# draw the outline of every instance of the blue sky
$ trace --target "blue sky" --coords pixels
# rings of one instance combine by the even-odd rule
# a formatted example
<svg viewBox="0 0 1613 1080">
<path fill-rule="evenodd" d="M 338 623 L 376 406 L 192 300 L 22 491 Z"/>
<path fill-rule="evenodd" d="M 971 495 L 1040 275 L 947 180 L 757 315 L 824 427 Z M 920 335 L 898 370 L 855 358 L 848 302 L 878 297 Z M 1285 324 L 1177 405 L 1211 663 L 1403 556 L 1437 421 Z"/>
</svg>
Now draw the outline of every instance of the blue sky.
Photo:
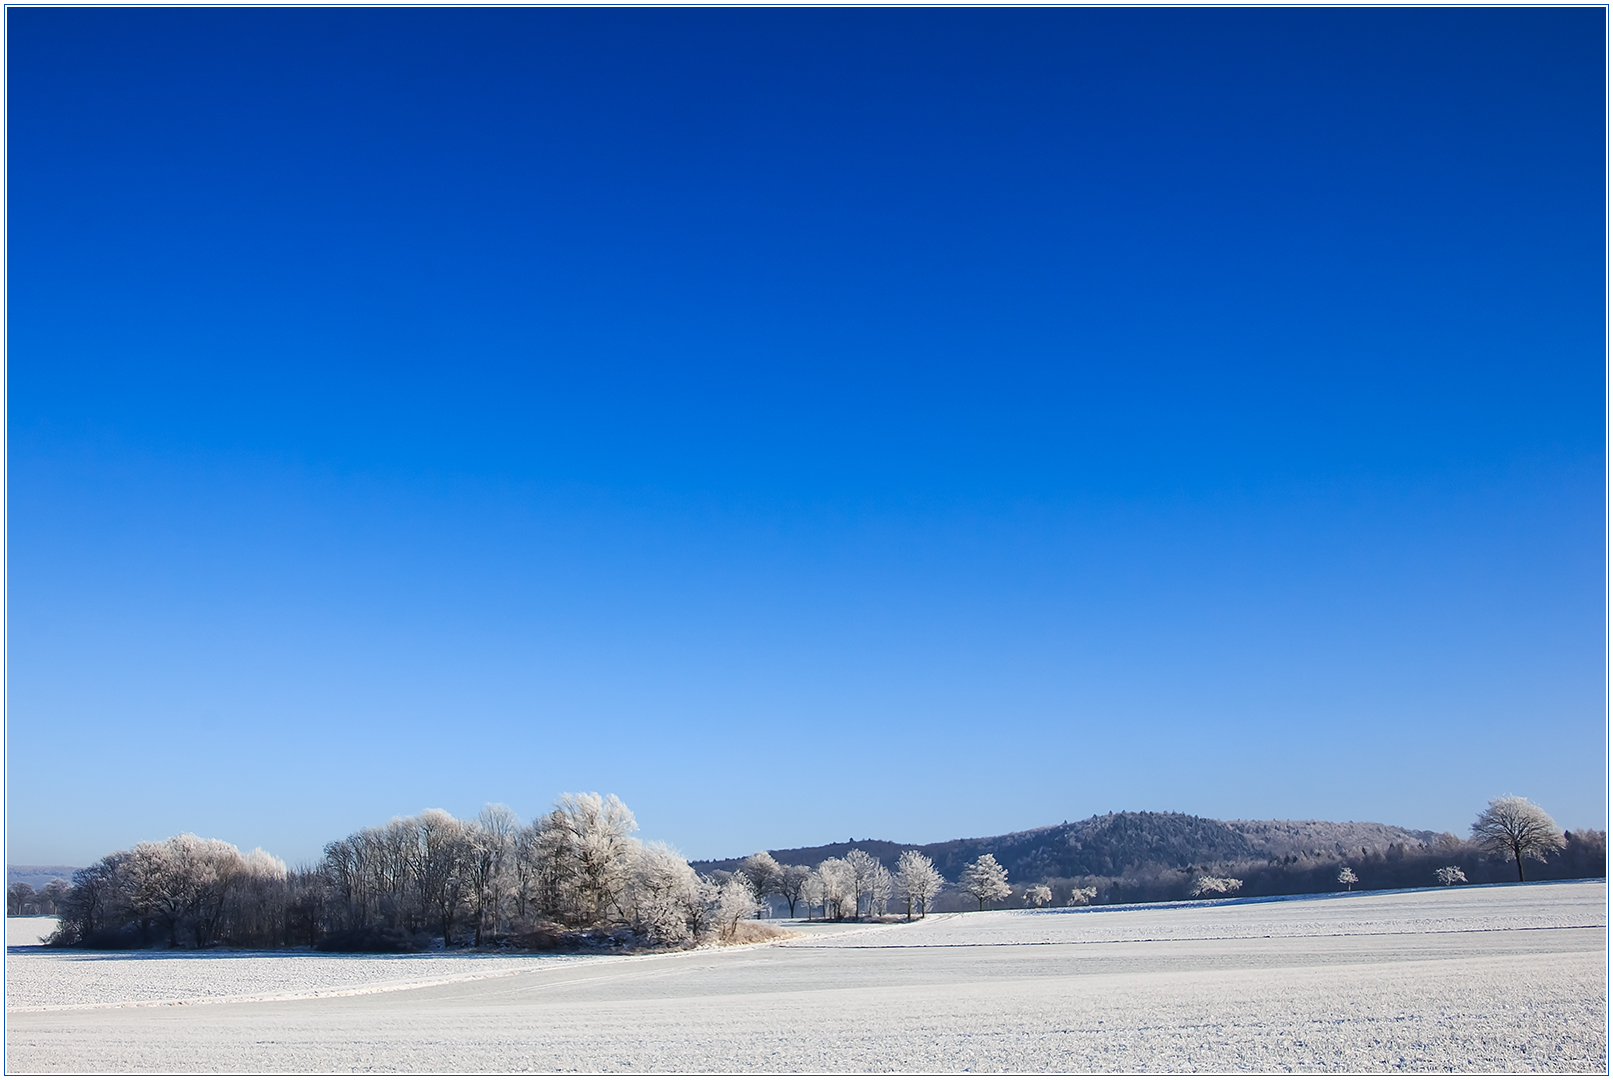
<svg viewBox="0 0 1613 1080">
<path fill-rule="evenodd" d="M 1492 795 L 1527 794 L 1568 826 L 1604 827 L 1604 14 L 1600 9 L 1108 10 L 10 10 L 8 18 L 8 859 L 79 863 L 140 840 L 191 830 L 308 861 L 328 839 L 431 805 L 464 815 L 497 800 L 530 817 L 569 789 L 619 793 L 651 836 L 700 858 L 863 836 L 920 842 L 1005 831 L 1122 809 L 1172 809 L 1212 816 L 1375 820 L 1462 832 Z"/>
</svg>

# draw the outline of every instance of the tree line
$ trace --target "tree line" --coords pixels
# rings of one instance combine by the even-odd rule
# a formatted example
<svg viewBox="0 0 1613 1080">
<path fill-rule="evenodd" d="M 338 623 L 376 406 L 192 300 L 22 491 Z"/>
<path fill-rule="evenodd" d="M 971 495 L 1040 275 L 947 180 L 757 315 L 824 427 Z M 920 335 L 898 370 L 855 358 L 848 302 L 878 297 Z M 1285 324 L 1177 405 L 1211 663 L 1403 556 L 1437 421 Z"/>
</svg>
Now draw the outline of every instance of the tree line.
<svg viewBox="0 0 1613 1080">
<path fill-rule="evenodd" d="M 1003 900 L 1028 906 L 1130 903 L 1232 895 L 1250 896 L 1490 882 L 1524 875 L 1526 861 L 1541 862 L 1545 877 L 1586 877 L 1606 874 L 1606 833 L 1587 829 L 1561 833 L 1541 808 L 1512 795 L 1491 801 L 1466 842 L 1449 833 L 1417 848 L 1391 843 L 1387 848 L 1201 865 L 1141 868 L 1119 877 L 1052 877 L 1011 887 L 1007 871 L 989 851 L 963 866 L 951 884 L 930 857 L 915 849 L 897 851 L 893 868 L 859 847 L 809 866 L 784 864 L 766 851 L 751 855 L 733 870 L 699 874 L 667 844 L 639 842 L 633 813 L 614 795 L 564 794 L 541 818 L 525 823 L 506 807 L 492 804 L 468 821 L 434 809 L 364 829 L 326 845 L 316 865 L 293 868 L 262 850 L 243 853 L 232 844 L 187 834 L 113 853 L 38 892 L 22 882 L 8 888 L 8 914 L 58 914 L 61 924 L 51 944 L 106 948 L 235 946 L 253 948 L 307 946 L 340 951 L 416 951 L 433 945 L 546 949 L 573 947 L 684 947 L 708 941 L 734 941 L 763 932 L 745 921 L 778 896 L 792 916 L 830 920 L 927 916 L 945 888 L 980 909 Z"/>
<path fill-rule="evenodd" d="M 506 807 L 490 804 L 474 819 L 460 820 L 438 809 L 364 829 L 326 845 L 318 864 L 294 869 L 260 849 L 244 854 L 231 844 L 186 834 L 116 852 L 77 872 L 58 907 L 62 923 L 50 944 L 109 948 L 229 946 L 267 948 L 308 945 L 336 951 L 418 951 L 440 941 L 444 946 L 567 947 L 677 947 L 742 937 L 741 920 L 755 911 L 753 891 L 742 877 L 723 881 L 700 875 L 669 845 L 638 841 L 635 816 L 617 797 L 591 794 L 562 794 L 550 812 L 528 824 Z"/>
</svg>

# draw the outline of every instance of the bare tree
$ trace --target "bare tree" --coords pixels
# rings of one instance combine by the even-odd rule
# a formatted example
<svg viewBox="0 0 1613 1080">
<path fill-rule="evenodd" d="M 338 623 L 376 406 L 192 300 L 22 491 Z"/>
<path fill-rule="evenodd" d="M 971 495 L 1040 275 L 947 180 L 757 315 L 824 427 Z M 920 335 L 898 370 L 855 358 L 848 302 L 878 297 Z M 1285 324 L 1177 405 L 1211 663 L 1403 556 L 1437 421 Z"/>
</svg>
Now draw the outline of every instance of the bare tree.
<svg viewBox="0 0 1613 1080">
<path fill-rule="evenodd" d="M 1337 876 L 1337 880 L 1341 883 L 1345 884 L 1347 892 L 1350 891 L 1352 886 L 1360 880 L 1350 866 L 1343 866 L 1340 870 Z"/>
<path fill-rule="evenodd" d="M 487 804 L 478 815 L 476 821 L 466 826 L 466 868 L 470 882 L 475 925 L 474 944 L 480 947 L 490 913 L 493 932 L 497 933 L 509 853 L 513 846 L 513 838 L 521 826 L 519 819 L 508 807 L 498 804 Z"/>
<path fill-rule="evenodd" d="M 811 873 L 810 867 L 798 865 L 787 865 L 780 868 L 775 891 L 784 898 L 789 907 L 790 918 L 794 920 L 796 907 L 805 895 L 807 882 Z"/>
<path fill-rule="evenodd" d="M 1012 891 L 1007 882 L 1007 871 L 997 862 L 992 854 L 986 853 L 967 865 L 960 876 L 959 887 L 976 899 L 981 911 L 987 902 L 1009 896 Z"/>
<path fill-rule="evenodd" d="M 7 893 L 7 917 L 20 917 L 34 914 L 35 890 L 27 882 L 16 882 L 8 886 Z"/>
<path fill-rule="evenodd" d="M 1499 856 L 1512 855 L 1517 868 L 1520 882 L 1525 881 L 1524 858 L 1545 862 L 1550 852 L 1562 850 L 1565 845 L 1564 836 L 1548 813 L 1523 797 L 1508 795 L 1493 799 L 1472 826 L 1472 839 L 1481 848 Z"/>
<path fill-rule="evenodd" d="M 915 850 L 906 850 L 898 856 L 895 882 L 897 895 L 905 904 L 907 920 L 911 921 L 914 908 L 918 907 L 921 919 L 929 903 L 944 884 L 944 878 L 936 869 L 931 859 Z"/>
<path fill-rule="evenodd" d="M 1449 866 L 1436 869 L 1434 875 L 1441 886 L 1453 886 L 1457 884 L 1466 882 L 1465 874 L 1458 866 Z"/>
</svg>

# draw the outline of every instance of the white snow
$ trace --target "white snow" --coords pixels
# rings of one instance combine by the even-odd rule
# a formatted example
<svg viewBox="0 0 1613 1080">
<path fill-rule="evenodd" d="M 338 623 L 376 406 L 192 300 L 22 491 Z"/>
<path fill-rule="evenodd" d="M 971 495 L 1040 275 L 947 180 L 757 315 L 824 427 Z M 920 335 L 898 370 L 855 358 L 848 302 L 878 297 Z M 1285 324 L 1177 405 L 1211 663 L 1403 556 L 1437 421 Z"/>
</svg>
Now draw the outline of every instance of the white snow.
<svg viewBox="0 0 1613 1080">
<path fill-rule="evenodd" d="M 33 917 L 7 917 L 5 921 L 7 946 L 37 946 L 58 928 L 58 919 L 54 916 L 35 916 Z"/>
<path fill-rule="evenodd" d="M 886 1072 L 1607 1071 L 1607 898 L 1605 882 L 1494 886 L 1269 902 L 1079 910 L 985 912 L 810 935 L 775 945 L 641 957 L 562 961 L 453 956 L 373 957 L 209 955 L 98 956 L 23 949 L 7 956 L 6 1070 L 13 1072 Z M 115 1001 L 209 1001 L 170 1007 L 106 1007 Z"/>
</svg>

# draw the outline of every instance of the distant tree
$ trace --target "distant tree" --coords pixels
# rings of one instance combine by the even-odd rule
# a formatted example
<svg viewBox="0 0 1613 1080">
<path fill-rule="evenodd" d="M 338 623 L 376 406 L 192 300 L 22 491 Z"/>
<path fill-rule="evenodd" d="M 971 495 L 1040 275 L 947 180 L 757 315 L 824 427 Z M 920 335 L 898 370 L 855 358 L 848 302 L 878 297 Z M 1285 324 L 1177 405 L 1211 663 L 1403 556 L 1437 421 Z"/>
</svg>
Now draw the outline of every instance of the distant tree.
<svg viewBox="0 0 1613 1080">
<path fill-rule="evenodd" d="M 975 898 L 981 911 L 987 902 L 1009 896 L 1012 891 L 1007 882 L 1007 872 L 990 853 L 986 853 L 967 865 L 960 876 L 959 885 L 962 890 Z"/>
<path fill-rule="evenodd" d="M 831 857 L 821 861 L 816 870 L 821 882 L 825 919 L 841 920 L 847 917 L 848 910 L 854 919 L 858 901 L 857 884 L 853 869 L 845 859 Z"/>
<path fill-rule="evenodd" d="M 820 908 L 824 919 L 828 920 L 828 884 L 822 873 L 820 868 L 811 869 L 802 887 L 802 900 L 807 904 L 807 915 L 810 920 L 812 908 Z"/>
<path fill-rule="evenodd" d="M 1027 907 L 1043 907 L 1052 901 L 1052 892 L 1050 887 L 1044 884 L 1029 886 L 1025 891 L 1025 903 Z"/>
<path fill-rule="evenodd" d="M 924 917 L 928 905 L 944 884 L 944 880 L 930 858 L 915 850 L 906 850 L 898 856 L 895 880 L 896 895 L 905 906 L 907 920 L 911 921 L 914 908 L 919 908 L 920 918 Z"/>
<path fill-rule="evenodd" d="M 1520 882 L 1525 880 L 1524 858 L 1545 862 L 1549 853 L 1564 849 L 1564 836 L 1548 813 L 1523 797 L 1509 795 L 1493 799 L 1472 826 L 1472 840 L 1483 849 L 1502 858 L 1509 855 L 1514 859 Z"/>
<path fill-rule="evenodd" d="M 1337 876 L 1337 880 L 1341 883 L 1345 884 L 1347 892 L 1350 891 L 1352 886 L 1359 881 L 1358 877 L 1350 867 L 1346 865 L 1341 868 Z"/>
<path fill-rule="evenodd" d="M 740 862 L 738 872 L 748 881 L 756 906 L 764 905 L 767 897 L 780 890 L 783 868 L 769 852 L 762 851 L 749 856 Z"/>
<path fill-rule="evenodd" d="M 1229 877 L 1218 877 L 1207 875 L 1201 875 L 1196 878 L 1191 891 L 1192 897 L 1200 897 L 1212 894 L 1222 895 L 1236 891 L 1242 887 L 1243 880 Z"/>
<path fill-rule="evenodd" d="M 894 878 L 890 872 L 883 864 L 876 862 L 872 873 L 868 890 L 869 900 L 869 917 L 880 917 L 886 914 L 889 902 L 895 890 Z"/>
<path fill-rule="evenodd" d="M 876 872 L 882 866 L 875 857 L 860 849 L 853 849 L 844 856 L 843 860 L 851 875 L 852 905 L 853 918 L 859 916 L 863 909 L 864 897 L 868 899 L 867 908 L 871 916 L 873 910 L 872 889 Z"/>
<path fill-rule="evenodd" d="M 1465 873 L 1457 866 L 1449 866 L 1436 869 L 1434 875 L 1441 886 L 1452 886 L 1459 883 L 1466 883 Z"/>
<path fill-rule="evenodd" d="M 8 886 L 7 893 L 7 917 L 20 917 L 34 913 L 33 907 L 35 892 L 31 885 L 25 882 L 16 882 Z"/>
<path fill-rule="evenodd" d="M 790 918 L 794 919 L 797 904 L 805 897 L 807 883 L 811 872 L 809 867 L 798 865 L 780 866 L 775 890 L 789 904 Z"/>
<path fill-rule="evenodd" d="M 1070 906 L 1082 906 L 1090 904 L 1096 897 L 1098 891 L 1096 887 L 1073 887 L 1069 902 Z"/>
<path fill-rule="evenodd" d="M 42 901 L 41 914 L 54 914 L 58 913 L 60 906 L 65 900 L 72 887 L 70 882 L 59 878 L 55 878 L 49 881 L 40 891 L 38 895 Z"/>
</svg>

